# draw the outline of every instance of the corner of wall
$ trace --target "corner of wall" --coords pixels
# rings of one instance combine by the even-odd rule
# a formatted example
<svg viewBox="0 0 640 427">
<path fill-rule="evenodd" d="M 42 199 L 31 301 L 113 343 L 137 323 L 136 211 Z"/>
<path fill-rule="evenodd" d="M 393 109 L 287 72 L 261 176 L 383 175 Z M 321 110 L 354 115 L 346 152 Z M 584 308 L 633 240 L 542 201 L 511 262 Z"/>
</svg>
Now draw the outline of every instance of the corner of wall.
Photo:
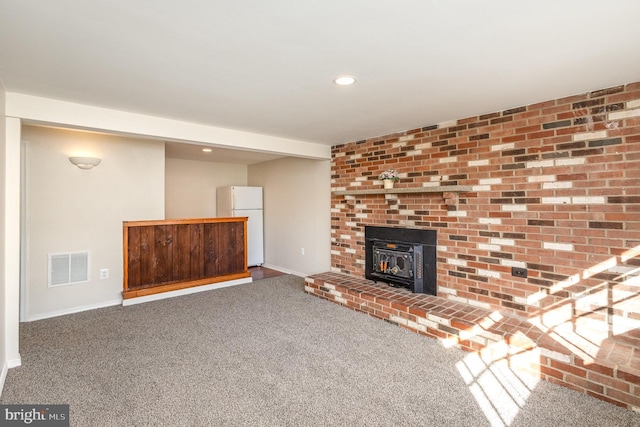
<svg viewBox="0 0 640 427">
<path fill-rule="evenodd" d="M 6 283 L 4 279 L 4 221 L 1 222 L 0 229 L 0 331 L 2 331 L 2 336 L 6 336 L 7 323 L 5 314 L 6 312 L 6 304 L 5 299 Z M 0 154 L 0 159 L 4 159 L 4 149 L 6 145 L 5 115 L 6 107 L 5 89 L 2 81 L 0 78 Z M 1 368 L 0 377 L 0 396 L 2 391 L 7 371 L 6 344 L 4 338 L 0 342 L 0 364 Z M 0 186 L 0 219 L 4 219 L 4 186 Z M 4 176 L 4 162 L 0 160 L 0 176 Z"/>
</svg>

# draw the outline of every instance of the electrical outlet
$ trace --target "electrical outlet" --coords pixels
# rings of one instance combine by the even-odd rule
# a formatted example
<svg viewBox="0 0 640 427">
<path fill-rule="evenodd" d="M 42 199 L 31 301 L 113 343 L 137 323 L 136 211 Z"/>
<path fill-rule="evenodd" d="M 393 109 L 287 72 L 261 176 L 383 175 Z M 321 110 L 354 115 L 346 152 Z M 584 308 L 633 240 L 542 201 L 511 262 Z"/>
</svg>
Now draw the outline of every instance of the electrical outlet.
<svg viewBox="0 0 640 427">
<path fill-rule="evenodd" d="M 301 255 L 305 255 L 305 249 L 303 246 L 301 249 Z"/>
<path fill-rule="evenodd" d="M 109 278 L 109 269 L 100 269 L 99 273 L 100 275 L 100 279 L 105 279 Z"/>
<path fill-rule="evenodd" d="M 524 268 L 512 267 L 512 276 L 523 278 L 527 278 L 528 274 L 528 272 L 526 268 Z"/>
</svg>

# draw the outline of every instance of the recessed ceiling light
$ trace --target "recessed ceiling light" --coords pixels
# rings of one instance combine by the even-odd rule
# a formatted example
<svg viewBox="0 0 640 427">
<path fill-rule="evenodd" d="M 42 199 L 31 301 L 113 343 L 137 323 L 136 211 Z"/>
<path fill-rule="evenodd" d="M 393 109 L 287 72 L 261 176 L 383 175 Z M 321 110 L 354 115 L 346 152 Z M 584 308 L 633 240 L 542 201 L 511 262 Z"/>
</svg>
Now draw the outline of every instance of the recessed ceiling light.
<svg viewBox="0 0 640 427">
<path fill-rule="evenodd" d="M 356 78 L 352 76 L 340 76 L 334 79 L 334 83 L 341 86 L 346 86 L 354 84 L 356 82 Z"/>
<path fill-rule="evenodd" d="M 207 153 L 212 152 L 212 149 L 210 148 L 203 148 L 202 151 Z"/>
</svg>

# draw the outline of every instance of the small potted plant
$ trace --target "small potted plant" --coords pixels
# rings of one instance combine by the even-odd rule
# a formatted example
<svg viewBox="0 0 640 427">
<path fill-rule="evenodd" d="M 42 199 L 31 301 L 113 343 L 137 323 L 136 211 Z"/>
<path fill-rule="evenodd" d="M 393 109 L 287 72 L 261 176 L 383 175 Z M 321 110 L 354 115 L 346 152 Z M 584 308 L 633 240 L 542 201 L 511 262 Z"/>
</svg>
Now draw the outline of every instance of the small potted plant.
<svg viewBox="0 0 640 427">
<path fill-rule="evenodd" d="M 388 189 L 393 188 L 394 182 L 399 181 L 400 179 L 398 172 L 395 170 L 391 169 L 383 172 L 379 175 L 379 179 L 383 181 L 384 187 L 386 189 Z"/>
</svg>

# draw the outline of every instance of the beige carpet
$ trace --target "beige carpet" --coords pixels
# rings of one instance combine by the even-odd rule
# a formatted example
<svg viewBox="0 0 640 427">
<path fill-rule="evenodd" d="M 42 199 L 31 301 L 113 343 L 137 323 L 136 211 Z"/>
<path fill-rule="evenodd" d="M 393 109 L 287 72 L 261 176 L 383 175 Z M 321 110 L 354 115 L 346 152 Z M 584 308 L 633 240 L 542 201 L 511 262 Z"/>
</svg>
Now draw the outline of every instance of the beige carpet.
<svg viewBox="0 0 640 427">
<path fill-rule="evenodd" d="M 297 426 L 303 425 L 404 426 L 640 426 L 640 415 L 555 385 L 517 376 L 500 365 L 487 366 L 475 355 L 444 347 L 438 342 L 305 294 L 301 277 L 281 276 L 243 285 L 129 307 L 114 307 L 29 323 L 21 325 L 21 351 L 23 366 L 9 371 L 0 403 L 70 403 L 72 426 L 210 426 L 214 425 Z"/>
</svg>

